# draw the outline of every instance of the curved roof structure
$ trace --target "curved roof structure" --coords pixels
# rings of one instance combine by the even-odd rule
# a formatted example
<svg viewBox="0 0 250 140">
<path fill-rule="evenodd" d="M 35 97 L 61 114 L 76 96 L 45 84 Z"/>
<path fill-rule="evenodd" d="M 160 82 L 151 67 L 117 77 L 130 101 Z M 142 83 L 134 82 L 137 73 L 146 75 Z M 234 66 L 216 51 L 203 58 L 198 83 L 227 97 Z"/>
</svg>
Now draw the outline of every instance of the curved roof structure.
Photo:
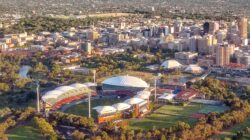
<svg viewBox="0 0 250 140">
<path fill-rule="evenodd" d="M 56 98 L 64 93 L 65 92 L 63 92 L 59 90 L 54 90 L 46 92 L 44 96 L 43 95 L 42 99 L 45 100 L 49 98 Z"/>
<path fill-rule="evenodd" d="M 150 96 L 150 94 L 138 94 L 134 96 L 136 98 L 140 98 L 144 100 L 148 100 Z"/>
<path fill-rule="evenodd" d="M 135 94 L 140 95 L 146 95 L 150 96 L 151 94 L 151 92 L 146 90 L 143 90 L 138 92 Z"/>
<path fill-rule="evenodd" d="M 164 69 L 173 69 L 178 68 L 182 66 L 178 61 L 174 60 L 168 60 L 164 61 L 161 65 Z"/>
<path fill-rule="evenodd" d="M 185 72 L 196 73 L 200 73 L 204 71 L 204 69 L 197 65 L 189 65 L 185 70 Z"/>
<path fill-rule="evenodd" d="M 47 92 L 42 96 L 42 100 L 47 103 L 51 105 L 54 105 L 56 102 L 64 99 L 67 98 L 74 96 L 77 96 L 85 94 L 90 93 L 93 91 L 85 85 L 84 84 L 76 83 L 74 84 L 69 85 L 71 86 L 62 86 L 58 87 L 55 89 Z"/>
<path fill-rule="evenodd" d="M 92 108 L 98 112 L 98 114 L 103 115 L 104 114 L 115 113 L 117 111 L 116 108 L 115 108 L 112 106 L 99 106 Z"/>
<path fill-rule="evenodd" d="M 88 82 L 83 84 L 86 85 L 88 87 L 94 87 L 98 85 L 95 83 Z"/>
<path fill-rule="evenodd" d="M 124 101 L 124 102 L 128 104 L 133 105 L 138 104 L 144 101 L 143 99 L 139 98 L 131 98 Z"/>
<path fill-rule="evenodd" d="M 68 86 L 75 88 L 80 88 L 87 87 L 85 84 L 75 83 Z"/>
<path fill-rule="evenodd" d="M 63 92 L 65 92 L 76 89 L 76 88 L 69 86 L 61 86 L 59 87 L 58 87 L 54 90 L 59 90 Z"/>
<path fill-rule="evenodd" d="M 112 106 L 118 110 L 116 111 L 121 111 L 129 109 L 129 108 L 132 106 L 126 103 L 118 103 L 113 105 Z"/>
<path fill-rule="evenodd" d="M 131 76 L 115 76 L 117 77 L 113 77 L 105 80 L 101 83 L 104 84 L 116 86 L 131 87 L 146 88 L 150 87 L 149 86 L 145 81 L 139 78 Z"/>
</svg>

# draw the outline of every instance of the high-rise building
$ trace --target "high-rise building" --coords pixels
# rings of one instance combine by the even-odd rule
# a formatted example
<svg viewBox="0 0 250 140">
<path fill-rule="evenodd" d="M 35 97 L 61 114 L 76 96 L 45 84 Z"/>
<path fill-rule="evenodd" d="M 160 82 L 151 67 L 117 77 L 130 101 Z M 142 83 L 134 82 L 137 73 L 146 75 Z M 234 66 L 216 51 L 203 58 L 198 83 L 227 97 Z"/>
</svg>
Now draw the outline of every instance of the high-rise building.
<svg viewBox="0 0 250 140">
<path fill-rule="evenodd" d="M 238 50 L 235 52 L 235 56 L 238 64 L 242 64 L 248 66 L 250 66 L 250 53 L 248 52 L 246 51 L 248 50 Z"/>
<path fill-rule="evenodd" d="M 88 38 L 88 39 L 93 41 L 94 40 L 98 39 L 100 35 L 99 34 L 99 33 L 95 31 L 91 31 L 90 33 L 89 31 Z"/>
<path fill-rule="evenodd" d="M 203 38 L 198 39 L 198 51 L 199 53 L 208 54 L 213 54 L 214 51 L 213 46 L 217 44 L 217 39 L 212 35 L 208 34 L 202 37 Z"/>
<path fill-rule="evenodd" d="M 201 39 L 201 36 L 192 36 L 189 40 L 189 51 L 194 52 L 196 52 L 198 49 L 198 40 Z"/>
<path fill-rule="evenodd" d="M 238 22 L 239 32 L 240 37 L 245 38 L 249 37 L 248 36 L 248 19 L 246 18 L 240 18 Z"/>
<path fill-rule="evenodd" d="M 214 21 L 213 22 L 209 22 L 209 32 L 210 34 L 214 34 L 215 32 L 219 30 L 219 23 Z"/>
<path fill-rule="evenodd" d="M 216 65 L 221 66 L 225 66 L 229 64 L 230 64 L 230 57 L 234 52 L 235 46 L 230 44 L 221 44 L 217 46 L 216 51 Z"/>
<path fill-rule="evenodd" d="M 165 36 L 169 34 L 169 27 L 168 26 L 164 26 L 164 30 L 163 28 L 164 34 Z"/>
<path fill-rule="evenodd" d="M 219 43 L 223 43 L 224 39 L 225 41 L 226 35 L 227 37 L 226 31 L 220 30 L 217 32 L 216 39 L 217 37 L 217 42 Z"/>
<path fill-rule="evenodd" d="M 119 27 L 120 29 L 124 29 L 126 27 L 126 23 L 125 22 L 121 22 Z"/>
<path fill-rule="evenodd" d="M 182 26 L 183 26 L 181 21 L 176 21 L 174 25 L 174 32 L 178 32 L 177 33 L 181 32 L 182 28 Z"/>
<path fill-rule="evenodd" d="M 209 22 L 205 22 L 203 25 L 203 31 L 204 35 L 208 33 L 209 33 Z"/>
<path fill-rule="evenodd" d="M 85 42 L 87 43 L 82 43 L 81 46 L 81 48 L 87 52 L 87 54 L 91 54 L 92 52 L 92 46 L 90 42 Z"/>
</svg>

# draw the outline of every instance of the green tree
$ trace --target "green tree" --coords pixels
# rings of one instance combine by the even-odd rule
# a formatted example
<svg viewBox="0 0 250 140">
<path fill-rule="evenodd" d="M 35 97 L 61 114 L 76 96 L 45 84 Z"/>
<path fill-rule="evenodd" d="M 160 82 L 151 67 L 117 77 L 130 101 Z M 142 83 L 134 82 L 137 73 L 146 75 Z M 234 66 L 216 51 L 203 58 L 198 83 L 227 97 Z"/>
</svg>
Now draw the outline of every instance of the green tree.
<svg viewBox="0 0 250 140">
<path fill-rule="evenodd" d="M 57 140 L 57 135 L 52 126 L 51 124 L 50 126 L 50 122 L 49 124 L 45 119 L 36 117 L 34 119 L 35 126 L 36 125 L 42 134 L 52 140 Z"/>
<path fill-rule="evenodd" d="M 84 133 L 77 130 L 75 130 L 72 135 L 72 139 L 75 140 L 84 140 L 85 134 Z"/>
<path fill-rule="evenodd" d="M 10 90 L 10 88 L 8 84 L 6 83 L 0 83 L 0 91 L 2 92 L 6 92 Z"/>
</svg>

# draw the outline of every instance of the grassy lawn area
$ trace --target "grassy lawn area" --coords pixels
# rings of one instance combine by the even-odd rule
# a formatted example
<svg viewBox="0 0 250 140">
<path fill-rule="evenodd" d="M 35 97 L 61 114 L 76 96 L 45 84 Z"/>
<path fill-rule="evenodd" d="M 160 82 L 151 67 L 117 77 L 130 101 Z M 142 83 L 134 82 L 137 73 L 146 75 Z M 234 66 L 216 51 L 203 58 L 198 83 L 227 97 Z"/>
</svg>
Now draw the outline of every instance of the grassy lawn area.
<svg viewBox="0 0 250 140">
<path fill-rule="evenodd" d="M 86 116 L 87 118 L 88 114 L 88 102 L 82 102 L 82 103 L 74 105 L 66 109 L 66 110 L 63 112 L 77 115 Z M 91 108 L 98 106 L 112 105 L 116 103 L 122 102 L 126 99 L 119 98 L 121 99 L 115 98 L 114 99 L 108 98 L 104 98 L 100 99 L 95 99 L 91 101 Z M 94 111 L 92 108 L 92 117 L 96 118 L 97 113 L 96 115 L 95 109 Z"/>
<path fill-rule="evenodd" d="M 219 106 L 207 105 L 207 106 L 200 110 L 199 113 L 207 114 L 211 112 L 223 113 L 224 112 L 227 110 L 229 110 L 229 108 L 225 106 Z"/>
<path fill-rule="evenodd" d="M 250 127 L 250 118 L 247 119 L 247 120 L 239 124 L 238 124 L 231 128 L 222 132 L 214 138 L 218 138 L 221 139 L 227 137 L 231 137 L 236 134 L 237 131 L 241 131 L 246 129 L 246 127 Z M 245 135 L 244 138 L 245 140 L 249 140 L 250 139 L 250 135 Z"/>
<path fill-rule="evenodd" d="M 19 126 L 10 131 L 7 135 L 8 135 L 9 140 L 45 140 L 45 138 L 38 132 L 39 130 L 33 127 L 32 123 L 29 123 L 29 124 L 21 126 Z"/>
<path fill-rule="evenodd" d="M 153 127 L 158 128 L 167 128 L 176 125 L 178 121 L 182 121 L 191 124 L 189 125 L 193 125 L 197 120 L 194 118 L 192 118 L 192 115 L 196 113 L 203 112 L 219 111 L 220 112 L 225 110 L 225 109 L 220 107 L 220 106 L 213 106 L 201 104 L 190 104 L 186 106 L 185 106 L 165 105 L 160 108 L 156 110 L 151 114 L 141 119 L 135 119 L 128 121 L 130 122 L 129 129 L 152 129 Z"/>
</svg>

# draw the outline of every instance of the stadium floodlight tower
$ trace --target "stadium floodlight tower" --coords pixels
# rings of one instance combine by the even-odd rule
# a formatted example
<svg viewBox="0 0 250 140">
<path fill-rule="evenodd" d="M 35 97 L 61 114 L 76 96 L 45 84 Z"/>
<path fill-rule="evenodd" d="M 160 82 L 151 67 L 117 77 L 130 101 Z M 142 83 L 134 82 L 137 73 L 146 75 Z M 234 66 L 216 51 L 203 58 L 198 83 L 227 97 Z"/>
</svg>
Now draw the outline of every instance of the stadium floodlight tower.
<svg viewBox="0 0 250 140">
<path fill-rule="evenodd" d="M 91 118 L 91 93 L 89 91 L 88 96 L 88 106 L 89 108 L 88 107 L 89 114 L 89 118 Z"/>
<path fill-rule="evenodd" d="M 88 96 L 88 106 L 89 118 L 91 118 L 91 94 L 89 91 Z M 96 83 L 96 70 L 92 70 L 93 74 L 93 82 Z"/>
<path fill-rule="evenodd" d="M 96 70 L 92 70 L 93 74 L 93 79 L 94 81 L 92 82 L 96 83 Z"/>
<path fill-rule="evenodd" d="M 40 95 L 39 86 L 40 88 L 39 80 L 36 80 L 36 87 L 37 101 L 37 113 L 40 113 Z"/>
<path fill-rule="evenodd" d="M 159 73 L 155 76 L 154 77 L 154 90 L 155 88 L 154 97 L 154 98 L 156 102 L 157 92 L 157 81 L 163 76 L 161 75 L 163 74 Z"/>
</svg>

